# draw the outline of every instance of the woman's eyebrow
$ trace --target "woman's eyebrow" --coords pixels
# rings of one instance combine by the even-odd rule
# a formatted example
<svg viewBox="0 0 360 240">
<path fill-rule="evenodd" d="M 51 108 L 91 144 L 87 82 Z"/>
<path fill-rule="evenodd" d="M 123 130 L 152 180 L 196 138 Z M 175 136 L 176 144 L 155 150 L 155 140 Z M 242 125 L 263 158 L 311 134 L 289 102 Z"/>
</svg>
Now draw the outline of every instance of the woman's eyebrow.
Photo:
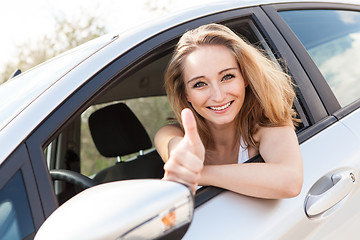
<svg viewBox="0 0 360 240">
<path fill-rule="evenodd" d="M 236 70 L 239 68 L 235 67 L 229 67 L 231 68 L 227 68 L 223 70 L 222 70 L 217 74 L 219 75 L 227 71 L 232 70 Z"/>
<path fill-rule="evenodd" d="M 198 79 L 201 79 L 205 77 L 206 76 L 198 76 L 193 78 L 192 78 L 186 82 L 188 83 L 186 84 L 190 84 L 189 83 Z"/>
</svg>

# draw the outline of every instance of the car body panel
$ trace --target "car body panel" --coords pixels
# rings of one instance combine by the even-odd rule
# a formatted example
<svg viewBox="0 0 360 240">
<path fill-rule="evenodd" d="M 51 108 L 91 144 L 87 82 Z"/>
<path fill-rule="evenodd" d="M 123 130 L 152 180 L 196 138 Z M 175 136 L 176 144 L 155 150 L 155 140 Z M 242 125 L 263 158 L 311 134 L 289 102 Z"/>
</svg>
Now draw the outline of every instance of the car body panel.
<svg viewBox="0 0 360 240">
<path fill-rule="evenodd" d="M 45 82 L 40 88 L 34 89 L 28 100 L 21 102 L 22 105 L 17 112 L 9 113 L 8 119 L 3 119 L 1 125 L 3 127 L 0 131 L 0 142 L 2 142 L 2 150 L 0 153 L 0 164 L 15 148 L 21 141 L 21 139 L 25 139 L 46 117 L 50 113 L 56 109 L 58 105 L 62 102 L 74 91 L 83 84 L 84 76 L 87 71 L 83 71 L 80 77 L 74 78 L 70 78 L 70 81 L 67 81 L 78 68 L 82 65 L 75 61 L 75 65 L 71 64 L 65 68 L 58 71 L 56 75 L 51 75 L 50 78 L 46 72 L 40 77 L 37 80 Z M 53 66 L 52 60 L 56 63 L 55 68 L 56 70 L 58 64 L 64 64 L 68 61 L 67 56 L 76 57 L 70 53 L 68 56 L 67 53 L 61 57 L 51 60 L 38 68 L 40 69 L 34 69 L 35 73 L 48 65 Z M 28 74 L 31 80 L 32 78 L 33 69 L 12 80 L 7 84 L 1 87 L 2 91 L 6 92 L 7 91 L 12 92 L 13 83 L 22 80 L 22 76 L 28 77 Z M 92 53 L 85 45 L 78 49 L 81 56 L 87 56 Z M 11 108 L 11 105 L 5 105 L 2 111 L 7 112 L 5 108 Z M 87 65 L 91 69 L 96 69 L 95 66 Z M 24 92 L 29 92 L 30 90 L 25 87 Z M 91 57 L 85 60 L 86 61 L 90 61 Z M 75 69 L 71 70 L 74 66 L 78 66 Z M 7 98 L 8 94 L 1 97 Z M 74 81 L 74 79 L 78 79 L 80 81 Z M 102 42 L 100 46 L 104 46 Z M 8 136 L 13 136 L 10 138 L 6 137 Z M 103 67 L 103 62 L 100 66 Z"/>
<path fill-rule="evenodd" d="M 5 103 L 1 105 L 0 110 L 3 113 L 0 117 L 0 130 L 4 128 L 6 124 L 30 104 L 39 96 L 65 75 L 80 63 L 107 44 L 112 40 L 102 37 L 66 52 L 21 74 L 21 77 L 16 77 L 4 83 L 0 89 L 0 101 Z M 12 112 L 15 108 L 17 112 Z"/>
<path fill-rule="evenodd" d="M 300 145 L 304 162 L 304 180 L 302 192 L 296 198 L 280 200 L 257 199 L 226 191 L 197 208 L 194 215 L 194 219 L 184 239 L 285 239 L 339 239 L 336 237 L 349 231 L 349 239 L 353 239 L 353 225 L 349 225 L 348 215 L 343 212 L 351 211 L 353 204 L 348 203 L 344 208 L 340 208 L 329 216 L 316 219 L 309 219 L 305 212 L 304 206 L 307 193 L 318 178 L 325 175 L 331 171 L 342 171 L 345 166 L 355 171 L 357 179 L 360 179 L 359 171 L 360 167 L 360 141 L 352 132 L 341 123 L 336 123 Z M 345 201 L 354 202 L 360 198 L 360 185 L 356 184 Z M 341 141 L 350 143 L 339 151 L 338 146 Z M 355 219 L 360 218 L 360 212 L 350 214 Z M 319 143 L 326 143 L 324 148 L 319 148 Z M 337 223 L 334 229 L 333 223 Z"/>
<path fill-rule="evenodd" d="M 360 109 L 358 109 L 356 110 L 344 118 L 343 118 L 339 121 L 341 122 L 347 127 L 355 134 L 360 138 L 360 127 L 359 120 L 358 120 L 360 116 Z"/>
</svg>

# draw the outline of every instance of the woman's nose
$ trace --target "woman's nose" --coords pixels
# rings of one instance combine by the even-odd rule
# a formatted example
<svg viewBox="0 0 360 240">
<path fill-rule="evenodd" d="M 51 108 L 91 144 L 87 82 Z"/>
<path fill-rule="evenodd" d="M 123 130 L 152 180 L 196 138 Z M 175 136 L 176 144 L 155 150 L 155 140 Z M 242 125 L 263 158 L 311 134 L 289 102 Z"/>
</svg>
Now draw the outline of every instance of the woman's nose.
<svg viewBox="0 0 360 240">
<path fill-rule="evenodd" d="M 217 85 L 213 85 L 211 91 L 211 97 L 214 101 L 218 102 L 222 102 L 225 98 L 225 93 L 221 87 L 222 86 Z"/>
</svg>

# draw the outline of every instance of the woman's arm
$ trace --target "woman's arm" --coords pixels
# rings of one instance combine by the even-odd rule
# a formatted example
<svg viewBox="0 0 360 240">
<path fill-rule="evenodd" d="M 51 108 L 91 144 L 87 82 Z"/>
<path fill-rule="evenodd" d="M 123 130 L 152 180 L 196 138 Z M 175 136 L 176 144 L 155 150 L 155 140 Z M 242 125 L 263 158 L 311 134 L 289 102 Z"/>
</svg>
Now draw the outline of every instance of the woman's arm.
<svg viewBox="0 0 360 240">
<path fill-rule="evenodd" d="M 166 161 L 167 163 L 169 156 L 169 152 L 180 142 L 184 135 L 183 131 L 182 131 L 178 125 L 172 124 L 174 125 L 166 125 L 159 129 L 154 138 L 154 143 L 157 151 L 165 163 Z"/>
<path fill-rule="evenodd" d="M 204 166 L 199 183 L 199 185 L 211 185 L 220 187 L 234 191 L 243 194 L 256 197 L 276 199 L 281 198 L 288 198 L 297 196 L 300 192 L 302 187 L 303 178 L 302 159 L 296 135 L 293 129 L 288 126 L 283 127 L 261 128 L 255 136 L 259 142 L 259 151 L 265 162 L 266 163 L 256 163 Z"/>
</svg>

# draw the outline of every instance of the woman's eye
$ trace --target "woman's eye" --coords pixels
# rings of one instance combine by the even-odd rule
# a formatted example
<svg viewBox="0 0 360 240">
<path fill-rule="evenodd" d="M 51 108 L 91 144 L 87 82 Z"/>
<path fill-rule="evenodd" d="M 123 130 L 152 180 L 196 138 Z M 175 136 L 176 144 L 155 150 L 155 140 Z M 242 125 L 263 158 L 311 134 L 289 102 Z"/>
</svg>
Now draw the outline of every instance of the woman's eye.
<svg viewBox="0 0 360 240">
<path fill-rule="evenodd" d="M 206 86 L 206 83 L 202 82 L 198 82 L 194 84 L 193 88 L 198 88 Z"/>
<path fill-rule="evenodd" d="M 222 79 L 224 81 L 229 80 L 235 77 L 233 74 L 229 74 L 225 75 Z"/>
</svg>

